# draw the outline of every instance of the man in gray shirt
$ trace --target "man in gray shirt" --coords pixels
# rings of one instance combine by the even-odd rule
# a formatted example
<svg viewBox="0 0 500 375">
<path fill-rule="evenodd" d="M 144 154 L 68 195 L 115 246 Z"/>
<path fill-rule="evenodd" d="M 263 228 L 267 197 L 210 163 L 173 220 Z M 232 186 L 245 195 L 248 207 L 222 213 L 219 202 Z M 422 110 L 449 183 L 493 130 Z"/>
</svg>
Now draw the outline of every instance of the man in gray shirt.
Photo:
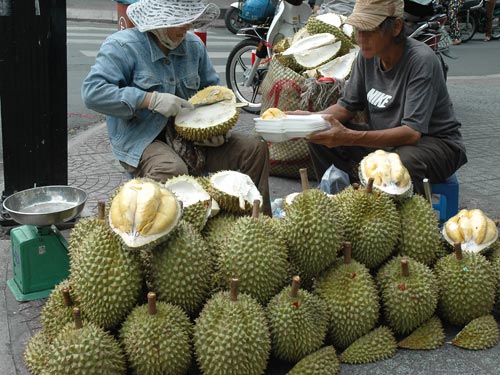
<svg viewBox="0 0 500 375">
<path fill-rule="evenodd" d="M 403 0 L 357 0 L 353 12 L 345 22 L 355 27 L 356 38 L 360 51 L 342 96 L 336 104 L 321 112 L 326 114 L 331 126 L 328 130 L 310 135 L 306 140 L 310 142 L 310 150 L 316 175 L 319 179 L 332 164 L 348 173 L 353 183 L 358 179 L 358 165 L 363 157 L 377 149 L 397 152 L 411 176 L 415 192 L 424 194 L 422 179 L 428 178 L 431 183 L 443 182 L 467 161 L 465 149 L 459 129 L 460 125 L 455 116 L 440 62 L 430 47 L 418 41 L 406 38 L 404 31 L 403 14 Z M 359 126 L 349 123 L 357 111 L 366 111 L 368 126 Z"/>
</svg>

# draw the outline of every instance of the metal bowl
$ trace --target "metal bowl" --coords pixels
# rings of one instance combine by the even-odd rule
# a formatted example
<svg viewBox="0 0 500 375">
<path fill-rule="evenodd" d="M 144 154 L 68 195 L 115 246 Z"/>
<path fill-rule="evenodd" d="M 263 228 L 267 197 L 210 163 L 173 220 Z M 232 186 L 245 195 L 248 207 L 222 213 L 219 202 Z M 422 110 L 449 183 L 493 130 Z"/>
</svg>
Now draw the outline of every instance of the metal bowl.
<svg viewBox="0 0 500 375">
<path fill-rule="evenodd" d="M 8 211 L 13 220 L 21 224 L 40 226 L 46 226 L 65 222 L 75 217 L 82 211 L 87 199 L 87 193 L 81 189 L 73 187 L 56 185 L 33 188 L 21 191 L 14 194 L 5 199 L 3 203 L 4 208 Z"/>
</svg>

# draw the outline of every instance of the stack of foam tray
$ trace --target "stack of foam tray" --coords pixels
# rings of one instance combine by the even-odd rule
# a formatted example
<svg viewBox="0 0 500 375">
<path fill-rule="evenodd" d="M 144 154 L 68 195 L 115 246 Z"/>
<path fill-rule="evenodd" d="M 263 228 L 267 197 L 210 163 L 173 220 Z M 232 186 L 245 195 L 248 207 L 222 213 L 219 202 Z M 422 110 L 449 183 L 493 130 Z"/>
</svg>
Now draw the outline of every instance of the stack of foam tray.
<svg viewBox="0 0 500 375">
<path fill-rule="evenodd" d="M 313 133 L 327 129 L 330 127 L 329 122 L 323 118 L 323 115 L 319 114 L 314 114 L 310 115 L 287 115 L 283 118 L 266 119 L 258 118 L 254 118 L 256 132 L 261 135 L 264 140 L 271 142 L 284 142 L 292 139 L 303 138 Z"/>
</svg>

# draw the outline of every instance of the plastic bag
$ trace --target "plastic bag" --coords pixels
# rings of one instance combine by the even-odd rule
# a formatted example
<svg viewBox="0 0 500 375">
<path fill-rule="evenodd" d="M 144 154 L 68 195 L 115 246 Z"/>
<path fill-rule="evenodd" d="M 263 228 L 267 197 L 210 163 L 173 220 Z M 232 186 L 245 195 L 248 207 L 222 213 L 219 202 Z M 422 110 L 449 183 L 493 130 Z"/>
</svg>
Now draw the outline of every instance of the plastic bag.
<svg viewBox="0 0 500 375">
<path fill-rule="evenodd" d="M 338 14 L 346 16 L 350 15 L 352 13 L 355 1 L 356 0 L 325 0 L 318 11 L 318 15 L 332 12 Z"/>
<path fill-rule="evenodd" d="M 336 167 L 332 164 L 326 171 L 323 175 L 320 184 L 319 189 L 329 194 L 336 194 L 340 192 L 344 189 L 349 186 L 350 182 L 349 175 L 342 170 Z"/>
</svg>

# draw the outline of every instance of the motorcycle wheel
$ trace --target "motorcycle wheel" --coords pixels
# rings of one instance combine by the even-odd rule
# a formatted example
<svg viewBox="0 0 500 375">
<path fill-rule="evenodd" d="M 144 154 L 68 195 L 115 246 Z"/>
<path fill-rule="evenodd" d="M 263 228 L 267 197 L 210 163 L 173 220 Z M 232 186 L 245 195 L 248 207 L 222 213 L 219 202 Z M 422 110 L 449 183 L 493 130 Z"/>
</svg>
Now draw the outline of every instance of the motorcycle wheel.
<svg viewBox="0 0 500 375">
<path fill-rule="evenodd" d="M 496 40 L 499 39 L 500 39 L 500 21 L 497 21 L 496 26 L 493 27 L 492 34 L 492 39 Z M 498 19 L 498 16 L 497 17 Z"/>
<path fill-rule="evenodd" d="M 467 12 L 459 12 L 457 16 L 459 24 L 459 28 L 462 42 L 466 42 L 472 39 L 475 34 L 477 29 L 476 20 L 470 13 L 468 23 L 467 20 Z"/>
<path fill-rule="evenodd" d="M 243 108 L 246 112 L 253 113 L 260 113 L 262 98 L 260 87 L 268 71 L 267 64 L 258 69 L 252 81 L 250 86 L 246 87 L 245 84 L 252 65 L 252 56 L 258 45 L 258 40 L 252 39 L 245 39 L 240 42 L 234 47 L 229 56 L 226 65 L 226 84 L 234 93 L 238 102 L 249 103 Z"/>
<path fill-rule="evenodd" d="M 229 7 L 226 11 L 224 18 L 226 28 L 233 34 L 237 34 L 237 33 L 241 28 L 250 27 L 250 24 L 242 20 L 239 16 L 239 10 L 233 7 Z"/>
</svg>

